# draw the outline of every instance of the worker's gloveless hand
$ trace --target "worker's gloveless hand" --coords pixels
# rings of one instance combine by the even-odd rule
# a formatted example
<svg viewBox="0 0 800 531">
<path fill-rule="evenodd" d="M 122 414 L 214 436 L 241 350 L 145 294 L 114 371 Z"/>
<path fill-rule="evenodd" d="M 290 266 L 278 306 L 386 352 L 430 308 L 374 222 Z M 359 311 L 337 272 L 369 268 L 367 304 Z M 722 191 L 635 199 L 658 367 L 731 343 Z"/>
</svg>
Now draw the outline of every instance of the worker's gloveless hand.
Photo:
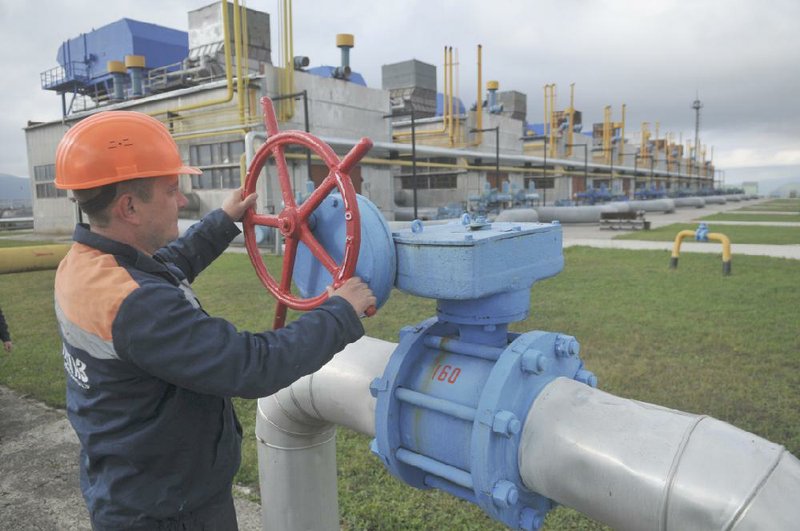
<svg viewBox="0 0 800 531">
<path fill-rule="evenodd" d="M 349 302 L 359 316 L 365 315 L 367 309 L 376 305 L 377 300 L 371 289 L 358 277 L 352 277 L 335 290 L 329 286 L 326 288 L 329 296 L 340 296 Z"/>
<path fill-rule="evenodd" d="M 223 203 L 222 206 L 223 211 L 235 222 L 241 220 L 247 210 L 251 207 L 255 205 L 258 195 L 257 193 L 253 193 L 246 197 L 243 197 L 244 193 L 243 187 L 240 188 L 233 191 Z"/>
</svg>

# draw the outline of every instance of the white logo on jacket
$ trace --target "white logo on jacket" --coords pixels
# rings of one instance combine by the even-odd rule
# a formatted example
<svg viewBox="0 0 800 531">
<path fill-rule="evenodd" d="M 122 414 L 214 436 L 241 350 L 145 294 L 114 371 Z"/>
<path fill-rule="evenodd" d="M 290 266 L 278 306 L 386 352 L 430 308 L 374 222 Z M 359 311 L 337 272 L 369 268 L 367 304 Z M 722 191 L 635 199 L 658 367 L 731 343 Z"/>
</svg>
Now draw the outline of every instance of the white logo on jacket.
<svg viewBox="0 0 800 531">
<path fill-rule="evenodd" d="M 73 357 L 67 350 L 65 345 L 62 350 L 62 354 L 64 359 L 64 366 L 66 371 L 76 384 L 85 389 L 90 389 L 89 379 L 86 373 L 86 364 L 79 359 Z"/>
</svg>

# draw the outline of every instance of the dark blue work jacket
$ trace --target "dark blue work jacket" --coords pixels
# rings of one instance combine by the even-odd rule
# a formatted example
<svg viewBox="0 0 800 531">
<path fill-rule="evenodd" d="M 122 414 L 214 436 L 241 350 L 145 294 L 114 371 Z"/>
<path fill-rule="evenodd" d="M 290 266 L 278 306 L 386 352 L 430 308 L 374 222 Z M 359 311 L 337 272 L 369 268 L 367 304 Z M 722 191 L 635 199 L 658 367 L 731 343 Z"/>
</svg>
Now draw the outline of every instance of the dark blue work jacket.
<svg viewBox="0 0 800 531">
<path fill-rule="evenodd" d="M 223 211 L 217 209 L 191 228 L 186 235 L 150 256 L 90 231 L 84 224 L 76 227 L 73 246 L 59 267 L 55 283 L 55 307 L 63 340 L 63 354 L 67 383 L 67 415 L 81 442 L 81 487 L 94 525 L 99 528 L 148 528 L 156 521 L 198 510 L 228 494 L 240 461 L 241 430 L 229 397 L 257 398 L 269 395 L 316 370 L 365 332 L 353 308 L 342 298 L 334 297 L 281 330 L 258 333 L 240 332 L 228 321 L 207 315 L 195 297 L 189 283 L 224 250 L 239 231 Z"/>
</svg>

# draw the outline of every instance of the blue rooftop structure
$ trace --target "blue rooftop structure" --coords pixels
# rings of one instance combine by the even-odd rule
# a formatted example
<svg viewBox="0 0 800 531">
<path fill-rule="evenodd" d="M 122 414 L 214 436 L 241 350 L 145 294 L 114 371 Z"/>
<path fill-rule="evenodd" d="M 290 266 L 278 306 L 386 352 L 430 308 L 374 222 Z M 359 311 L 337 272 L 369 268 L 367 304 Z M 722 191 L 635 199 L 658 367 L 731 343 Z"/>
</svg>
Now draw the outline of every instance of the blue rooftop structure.
<svg viewBox="0 0 800 531">
<path fill-rule="evenodd" d="M 154 68 L 173 64 L 184 60 L 188 54 L 188 33 L 154 24 L 124 18 L 66 41 L 60 46 L 57 55 L 59 66 L 42 74 L 42 88 L 62 92 L 66 90 L 82 89 L 106 82 L 110 77 L 107 68 L 107 61 L 123 61 L 126 55 L 139 55 L 145 58 L 146 68 Z"/>
<path fill-rule="evenodd" d="M 445 109 L 444 99 L 444 95 L 441 93 L 437 93 L 436 108 L 436 116 L 442 116 Z M 462 114 L 466 112 L 462 101 L 458 98 L 453 97 L 453 110 L 454 114 Z"/>
</svg>

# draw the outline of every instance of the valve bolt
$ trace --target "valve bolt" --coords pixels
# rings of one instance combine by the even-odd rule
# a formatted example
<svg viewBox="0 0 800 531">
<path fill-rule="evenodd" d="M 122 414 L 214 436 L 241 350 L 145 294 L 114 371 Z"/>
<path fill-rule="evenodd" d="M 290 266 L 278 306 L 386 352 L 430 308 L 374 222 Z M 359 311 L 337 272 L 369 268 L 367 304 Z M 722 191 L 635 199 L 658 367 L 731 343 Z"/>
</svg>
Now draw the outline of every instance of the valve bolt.
<svg viewBox="0 0 800 531">
<path fill-rule="evenodd" d="M 369 387 L 370 393 L 376 399 L 379 393 L 388 389 L 388 380 L 379 377 L 372 380 Z"/>
<path fill-rule="evenodd" d="M 521 423 L 513 413 L 502 409 L 495 414 L 492 425 L 492 429 L 494 432 L 502 435 L 508 437 L 515 435 L 521 430 Z"/>
<path fill-rule="evenodd" d="M 573 336 L 559 335 L 556 340 L 555 345 L 555 350 L 558 357 L 577 356 L 580 352 L 580 344 Z"/>
<path fill-rule="evenodd" d="M 550 360 L 545 354 L 537 350 L 531 350 L 524 353 L 521 357 L 521 370 L 526 373 L 530 373 L 539 374 L 546 371 L 550 365 Z"/>
<path fill-rule="evenodd" d="M 492 498 L 497 505 L 503 508 L 507 508 L 517 503 L 519 496 L 518 489 L 512 482 L 505 480 L 499 480 L 494 486 L 492 493 Z"/>
<path fill-rule="evenodd" d="M 590 371 L 584 369 L 580 369 L 576 374 L 574 379 L 579 382 L 591 386 L 589 387 L 597 388 L 597 377 Z"/>
<path fill-rule="evenodd" d="M 528 507 L 524 507 L 520 514 L 520 529 L 527 531 L 536 531 L 543 525 L 544 520 L 538 511 Z"/>
</svg>

